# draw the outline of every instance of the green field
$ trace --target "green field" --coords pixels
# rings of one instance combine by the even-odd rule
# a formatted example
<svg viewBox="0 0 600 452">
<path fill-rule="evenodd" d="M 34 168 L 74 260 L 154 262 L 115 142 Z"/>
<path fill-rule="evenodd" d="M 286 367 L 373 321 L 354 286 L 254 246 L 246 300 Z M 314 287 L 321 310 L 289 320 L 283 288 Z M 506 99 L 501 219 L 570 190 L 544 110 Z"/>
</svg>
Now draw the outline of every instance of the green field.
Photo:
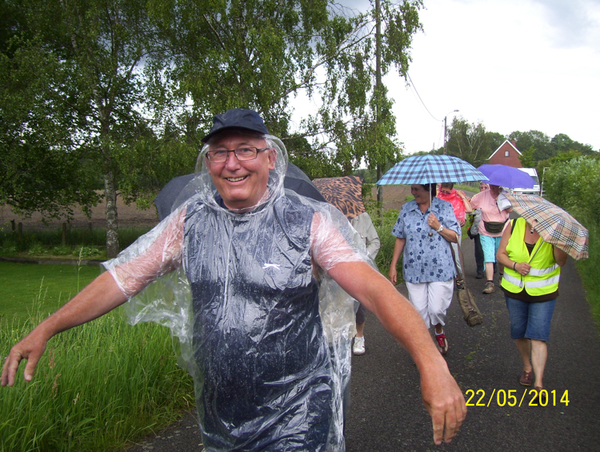
<svg viewBox="0 0 600 452">
<path fill-rule="evenodd" d="M 192 379 L 186 371 L 177 366 L 177 342 L 173 342 L 168 328 L 153 324 L 128 325 L 121 307 L 96 320 L 59 334 L 50 340 L 45 354 L 39 362 L 32 383 L 26 383 L 23 378 L 24 363 L 20 365 L 14 387 L 0 388 L 0 451 L 91 451 L 120 450 L 178 418 L 183 410 L 191 410 L 194 404 Z M 11 346 L 28 333 L 38 322 L 67 301 L 80 289 L 101 272 L 99 266 L 17 264 L 0 262 L 0 291 L 2 311 L 0 318 L 0 356 L 6 356 Z"/>
<path fill-rule="evenodd" d="M 64 304 L 90 282 L 101 273 L 101 266 L 81 266 L 61 264 L 57 265 L 49 265 L 23 264 L 0 262 L 0 315 L 9 321 L 15 317 L 19 320 L 25 320 L 37 300 L 41 301 L 40 307 L 46 315 L 51 313 Z"/>
</svg>

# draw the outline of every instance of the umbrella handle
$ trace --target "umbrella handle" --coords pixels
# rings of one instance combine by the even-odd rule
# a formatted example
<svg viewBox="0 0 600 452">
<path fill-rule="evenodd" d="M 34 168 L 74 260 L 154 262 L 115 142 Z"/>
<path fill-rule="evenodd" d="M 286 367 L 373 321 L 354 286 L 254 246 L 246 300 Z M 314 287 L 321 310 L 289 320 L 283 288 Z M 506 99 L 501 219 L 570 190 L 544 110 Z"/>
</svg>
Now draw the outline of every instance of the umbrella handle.
<svg viewBox="0 0 600 452">
<path fill-rule="evenodd" d="M 540 242 L 539 240 L 540 246 L 534 249 L 534 251 L 531 256 L 527 263 L 529 263 L 529 265 L 539 250 L 540 248 L 541 250 L 541 244 L 543 243 L 543 238 L 542 240 L 540 236 Z"/>
</svg>

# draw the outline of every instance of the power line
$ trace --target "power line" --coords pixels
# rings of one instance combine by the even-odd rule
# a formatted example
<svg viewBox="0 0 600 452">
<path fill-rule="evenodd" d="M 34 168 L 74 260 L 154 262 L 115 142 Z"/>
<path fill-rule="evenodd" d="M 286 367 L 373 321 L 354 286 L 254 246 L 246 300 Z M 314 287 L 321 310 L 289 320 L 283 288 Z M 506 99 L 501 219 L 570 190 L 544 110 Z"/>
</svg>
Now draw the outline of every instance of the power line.
<svg viewBox="0 0 600 452">
<path fill-rule="evenodd" d="M 406 74 L 411 85 L 418 97 L 423 106 L 433 119 L 439 122 L 440 120 L 435 117 L 430 111 L 425 104 L 416 88 L 416 87 L 410 76 L 410 75 L 407 71 L 407 74 Z"/>
</svg>

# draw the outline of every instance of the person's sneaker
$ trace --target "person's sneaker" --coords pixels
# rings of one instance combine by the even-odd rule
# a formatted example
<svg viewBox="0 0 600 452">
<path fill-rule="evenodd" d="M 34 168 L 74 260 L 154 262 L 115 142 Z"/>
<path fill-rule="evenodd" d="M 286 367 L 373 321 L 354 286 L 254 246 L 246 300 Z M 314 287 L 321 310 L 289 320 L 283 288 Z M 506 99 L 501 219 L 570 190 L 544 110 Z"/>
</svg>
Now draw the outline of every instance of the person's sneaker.
<svg viewBox="0 0 600 452">
<path fill-rule="evenodd" d="M 449 345 L 448 347 L 448 342 L 444 333 L 440 334 L 435 334 L 436 344 L 438 349 L 442 355 L 446 355 L 448 351 Z"/>
<path fill-rule="evenodd" d="M 533 371 L 527 372 L 528 371 L 523 371 L 523 373 L 520 378 L 519 382 L 522 386 L 526 386 L 528 387 L 532 385 L 533 383 Z"/>
<path fill-rule="evenodd" d="M 480 272 L 478 272 L 476 276 L 476 279 L 482 279 L 484 276 L 484 274 Z"/>
<path fill-rule="evenodd" d="M 353 351 L 354 355 L 364 355 L 365 353 L 365 341 L 364 337 L 356 337 L 354 338 Z"/>
<path fill-rule="evenodd" d="M 488 294 L 493 293 L 495 289 L 494 284 L 493 282 L 488 282 L 490 281 L 486 282 L 485 288 L 483 290 L 483 294 Z"/>
</svg>

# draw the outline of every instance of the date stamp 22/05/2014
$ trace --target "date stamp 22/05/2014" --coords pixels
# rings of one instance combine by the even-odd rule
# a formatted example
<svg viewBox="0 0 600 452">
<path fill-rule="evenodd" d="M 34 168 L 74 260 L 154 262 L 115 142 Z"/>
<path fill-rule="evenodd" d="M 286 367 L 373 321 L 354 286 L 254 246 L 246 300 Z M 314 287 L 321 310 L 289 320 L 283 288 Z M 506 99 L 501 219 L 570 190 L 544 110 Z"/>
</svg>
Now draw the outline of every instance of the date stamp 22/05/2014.
<svg viewBox="0 0 600 452">
<path fill-rule="evenodd" d="M 508 406 L 512 407 L 516 406 L 520 407 L 525 406 L 556 406 L 558 405 L 569 406 L 569 398 L 568 389 L 562 392 L 554 390 L 548 391 L 544 389 L 539 390 L 535 389 L 526 389 L 520 394 L 518 390 L 514 389 L 504 390 L 506 389 L 493 389 L 491 393 L 481 389 L 476 390 L 468 389 L 465 394 L 467 407 L 489 407 L 495 405 L 501 407 Z"/>
</svg>

